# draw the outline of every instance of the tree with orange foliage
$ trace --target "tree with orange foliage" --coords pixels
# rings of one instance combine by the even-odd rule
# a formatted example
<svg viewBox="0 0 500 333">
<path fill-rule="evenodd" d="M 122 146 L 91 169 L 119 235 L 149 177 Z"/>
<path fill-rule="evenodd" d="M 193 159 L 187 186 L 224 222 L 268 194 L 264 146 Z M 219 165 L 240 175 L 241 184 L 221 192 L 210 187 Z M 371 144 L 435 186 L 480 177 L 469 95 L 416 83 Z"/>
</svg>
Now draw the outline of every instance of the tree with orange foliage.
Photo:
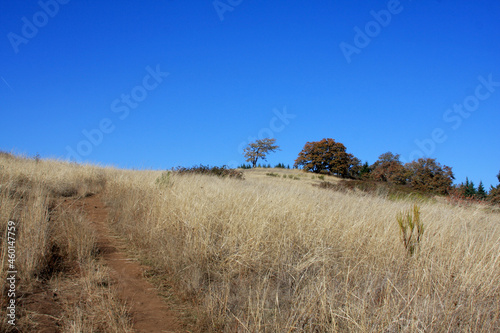
<svg viewBox="0 0 500 333">
<path fill-rule="evenodd" d="M 371 178 L 377 181 L 383 181 L 396 184 L 404 185 L 406 182 L 408 177 L 408 173 L 403 164 L 399 159 L 400 155 L 398 154 L 394 154 L 390 151 L 379 156 L 378 160 L 370 167 L 372 169 L 371 174 Z"/>
<path fill-rule="evenodd" d="M 451 167 L 443 166 L 434 159 L 428 158 L 421 158 L 416 161 L 405 164 L 405 167 L 408 171 L 408 182 L 410 186 L 417 190 L 442 194 L 448 194 L 451 189 L 451 187 L 454 177 Z"/>
<path fill-rule="evenodd" d="M 495 204 L 499 204 L 500 206 L 500 184 L 498 184 L 495 188 L 492 184 L 491 187 L 491 188 L 487 197 L 489 201 Z M 500 170 L 497 176 L 499 183 L 500 181 Z"/>
<path fill-rule="evenodd" d="M 357 176 L 360 168 L 360 160 L 354 157 L 353 155 L 346 152 L 346 147 L 341 143 L 329 138 L 325 138 L 320 141 L 314 142 L 307 142 L 295 162 L 294 166 L 297 167 L 302 166 L 304 170 L 316 173 L 324 173 L 336 175 L 345 178 L 349 177 L 353 178 Z"/>
</svg>

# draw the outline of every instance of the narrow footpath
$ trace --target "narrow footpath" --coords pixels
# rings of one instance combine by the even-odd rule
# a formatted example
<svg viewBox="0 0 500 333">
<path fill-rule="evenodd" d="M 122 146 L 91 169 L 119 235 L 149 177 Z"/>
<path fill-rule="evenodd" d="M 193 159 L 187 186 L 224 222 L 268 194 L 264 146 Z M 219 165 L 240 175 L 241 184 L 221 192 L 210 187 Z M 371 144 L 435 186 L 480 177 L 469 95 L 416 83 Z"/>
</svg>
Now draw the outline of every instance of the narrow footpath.
<svg viewBox="0 0 500 333">
<path fill-rule="evenodd" d="M 136 332 L 182 332 L 179 316 L 171 310 L 158 294 L 156 288 L 144 278 L 143 273 L 146 269 L 136 260 L 127 256 L 125 242 L 115 235 L 107 225 L 108 215 L 108 210 L 101 199 L 100 194 L 78 200 L 74 205 L 81 207 L 97 230 L 97 245 L 105 264 L 109 267 L 111 278 L 117 291 L 117 296 L 126 303 L 132 318 L 132 323 Z"/>
</svg>

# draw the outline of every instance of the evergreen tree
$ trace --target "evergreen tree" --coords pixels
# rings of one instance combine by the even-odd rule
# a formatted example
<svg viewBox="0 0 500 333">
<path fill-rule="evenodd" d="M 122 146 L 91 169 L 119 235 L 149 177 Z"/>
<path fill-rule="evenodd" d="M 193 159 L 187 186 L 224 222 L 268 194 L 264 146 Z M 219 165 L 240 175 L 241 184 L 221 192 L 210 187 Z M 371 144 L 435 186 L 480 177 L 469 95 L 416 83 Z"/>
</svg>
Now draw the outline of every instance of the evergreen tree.
<svg viewBox="0 0 500 333">
<path fill-rule="evenodd" d="M 361 167 L 359 173 L 360 178 L 368 177 L 370 173 L 372 170 L 369 165 L 368 162 L 365 162 Z"/>
<path fill-rule="evenodd" d="M 477 193 L 477 191 L 473 182 L 474 181 L 470 181 L 469 186 L 469 192 L 471 197 L 474 197 Z"/>
<path fill-rule="evenodd" d="M 474 197 L 477 193 L 475 186 L 473 182 L 474 181 L 470 181 L 469 183 L 468 178 L 466 179 L 465 196 L 468 197 Z"/>
<path fill-rule="evenodd" d="M 480 182 L 477 189 L 477 194 L 476 194 L 478 198 L 482 200 L 486 198 L 487 194 L 484 188 L 482 181 L 480 181 Z"/>
<path fill-rule="evenodd" d="M 463 195 L 466 197 L 472 197 L 476 194 L 476 190 L 473 182 L 468 180 L 468 177 L 466 177 L 466 181 L 464 186 L 463 187 Z"/>
<path fill-rule="evenodd" d="M 466 177 L 466 181 L 464 185 L 463 182 L 461 186 L 463 196 L 466 197 L 468 197 L 469 183 L 468 177 Z"/>
</svg>

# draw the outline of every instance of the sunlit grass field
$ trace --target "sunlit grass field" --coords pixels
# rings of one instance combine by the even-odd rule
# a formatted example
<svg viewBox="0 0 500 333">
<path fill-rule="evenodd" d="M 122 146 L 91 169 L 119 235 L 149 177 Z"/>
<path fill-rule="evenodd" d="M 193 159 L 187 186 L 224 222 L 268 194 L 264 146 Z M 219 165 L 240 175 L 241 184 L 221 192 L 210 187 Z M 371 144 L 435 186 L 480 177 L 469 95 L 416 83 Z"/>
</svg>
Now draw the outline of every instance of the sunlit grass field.
<svg viewBox="0 0 500 333">
<path fill-rule="evenodd" d="M 97 302 L 90 296 L 68 306 L 62 321 L 65 332 L 85 330 L 91 317 L 101 313 L 113 318 L 113 324 L 100 331 L 128 330 L 122 307 L 112 296 L 112 290 L 106 287 L 106 267 L 101 267 L 94 251 L 95 232 L 83 216 L 65 216 L 54 197 L 78 197 L 99 193 L 110 209 L 109 224 L 120 236 L 127 239 L 131 250 L 138 251 L 142 259 L 193 308 L 195 328 L 202 332 L 500 332 L 500 214 L 482 206 L 458 207 L 441 200 L 414 201 L 352 191 L 339 192 L 314 186 L 323 181 L 299 170 L 261 169 L 244 171 L 245 180 L 199 175 L 163 174 L 159 171 L 132 171 L 43 160 L 39 161 L 2 155 L 0 159 L 0 221 L 3 260 L 1 279 L 5 280 L 5 230 L 9 218 L 20 222 L 19 253 L 20 289 L 29 291 L 43 276 L 50 264 L 54 244 L 58 245 L 67 261 L 81 267 L 81 279 L 92 295 L 107 294 L 109 303 Z M 404 248 L 396 216 L 415 204 L 419 205 L 424 232 L 415 252 L 412 256 Z M 337 178 L 327 177 L 326 181 L 335 182 Z M 26 315 L 24 321 L 37 320 Z M 6 325 L 2 311 L 2 328 Z M 273 172 L 280 176 L 266 176 Z"/>
<path fill-rule="evenodd" d="M 109 177 L 106 197 L 112 209 L 114 226 L 156 266 L 171 274 L 186 297 L 194 297 L 205 311 L 205 317 L 199 319 L 207 330 L 233 332 L 291 332 L 352 332 L 447 332 L 451 331 L 490 332 L 500 329 L 500 216 L 479 206 L 457 207 L 436 200 L 419 202 L 424 232 L 417 251 L 411 257 L 403 246 L 396 217 L 399 212 L 411 208 L 414 202 L 354 192 L 341 193 L 312 186 L 309 173 L 297 179 L 265 176 L 265 173 L 301 173 L 296 170 L 289 171 L 264 169 L 246 171 L 244 180 L 192 175 L 188 176 L 170 175 L 167 181 L 157 183 L 158 173 L 114 171 Z"/>
</svg>

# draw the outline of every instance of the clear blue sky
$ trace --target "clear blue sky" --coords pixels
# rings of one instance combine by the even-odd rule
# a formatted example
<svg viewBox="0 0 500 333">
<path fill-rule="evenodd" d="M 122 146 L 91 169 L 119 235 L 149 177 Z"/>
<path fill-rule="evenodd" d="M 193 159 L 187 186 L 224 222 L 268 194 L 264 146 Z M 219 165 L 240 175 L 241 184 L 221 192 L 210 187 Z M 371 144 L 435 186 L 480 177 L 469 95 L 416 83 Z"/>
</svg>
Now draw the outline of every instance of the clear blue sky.
<svg viewBox="0 0 500 333">
<path fill-rule="evenodd" d="M 306 142 L 332 138 L 345 144 L 348 150 L 363 161 L 374 162 L 380 154 L 389 151 L 400 154 L 406 161 L 425 155 L 452 167 L 459 183 L 467 176 L 476 183 L 497 184 L 496 175 L 500 168 L 500 1 L 439 0 L 363 1 L 359 0 L 277 1 L 250 0 L 190 1 L 85 1 L 69 0 L 15 1 L 2 1 L 0 13 L 0 108 L 1 116 L 0 149 L 45 157 L 67 158 L 128 168 L 168 168 L 176 166 L 238 164 L 245 162 L 239 149 L 254 138 L 272 135 L 283 150 L 268 157 L 270 164 L 292 164 Z"/>
</svg>

